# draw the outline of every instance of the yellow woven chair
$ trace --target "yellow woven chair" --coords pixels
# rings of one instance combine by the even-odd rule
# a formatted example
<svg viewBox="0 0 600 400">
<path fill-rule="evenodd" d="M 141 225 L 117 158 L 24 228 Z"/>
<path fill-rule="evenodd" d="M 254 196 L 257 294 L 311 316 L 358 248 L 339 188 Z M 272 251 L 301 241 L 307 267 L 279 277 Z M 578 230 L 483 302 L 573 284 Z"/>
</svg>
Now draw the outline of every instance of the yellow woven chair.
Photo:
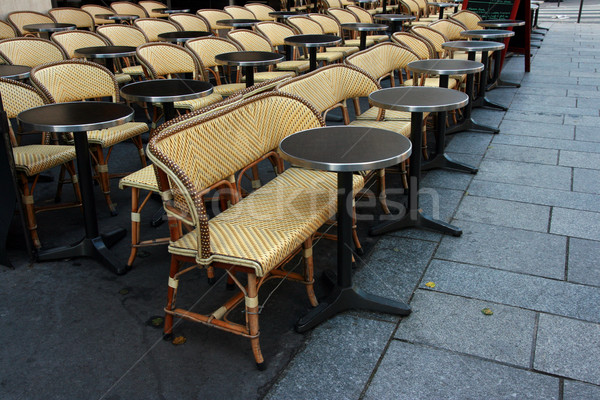
<svg viewBox="0 0 600 400">
<path fill-rule="evenodd" d="M 327 10 L 331 8 L 343 8 L 343 6 L 340 0 L 321 0 L 321 2 L 326 10 Z"/>
<path fill-rule="evenodd" d="M 52 17 L 38 12 L 32 11 L 15 11 L 17 12 L 12 12 L 7 15 L 7 21 L 11 24 L 18 34 L 20 36 L 37 36 L 36 34 L 27 31 L 23 29 L 24 25 L 32 24 L 45 23 L 54 23 L 56 22 Z"/>
<path fill-rule="evenodd" d="M 109 24 L 115 24 L 115 21 L 107 19 L 102 18 L 98 18 L 97 15 L 106 14 L 114 14 L 114 11 L 110 8 L 97 5 L 87 4 L 89 5 L 81 5 L 81 9 L 89 13 L 93 18 L 95 26 Z"/>
<path fill-rule="evenodd" d="M 155 9 L 161 8 L 168 9 L 167 5 L 161 2 L 157 1 L 149 1 L 143 0 L 138 2 L 139 5 L 144 8 L 144 9 L 150 18 L 166 18 L 170 15 L 159 12 L 152 11 Z"/>
<path fill-rule="evenodd" d="M 94 18 L 86 11 L 82 9 L 70 7 L 62 7 L 60 8 L 54 8 L 49 10 L 47 13 L 59 23 L 68 23 L 76 25 L 77 29 L 87 29 L 94 32 L 95 25 Z"/>
<path fill-rule="evenodd" d="M 22 201 L 29 232 L 35 247 L 40 249 L 41 245 L 37 230 L 36 213 L 43 211 L 78 206 L 82 203 L 73 161 L 76 155 L 74 146 L 60 145 L 50 145 L 48 136 L 44 135 L 44 144 L 18 146 L 11 126 L 9 125 L 11 141 Z M 38 182 L 39 174 L 61 165 L 59 185 L 55 200 L 57 204 L 60 200 L 62 184 L 65 170 L 70 174 L 77 200 L 76 202 L 65 203 L 42 206 L 36 206 L 34 200 L 34 190 Z M 19 113 L 27 109 L 44 105 L 45 101 L 41 93 L 31 86 L 12 80 L 0 78 L 0 91 L 2 95 L 3 105 L 9 119 L 15 119 Z"/>
<path fill-rule="evenodd" d="M 180 25 L 174 22 L 167 20 L 155 18 L 139 18 L 134 21 L 133 25 L 143 31 L 148 39 L 149 42 L 160 42 L 158 35 L 162 33 L 177 31 L 181 31 L 182 29 Z"/>
<path fill-rule="evenodd" d="M 450 40 L 442 33 L 428 26 L 416 26 L 411 29 L 411 33 L 428 40 L 428 42 L 432 44 L 436 58 L 445 58 L 465 59 L 469 58 L 466 52 L 450 52 L 442 48 L 442 44 Z M 481 54 L 479 51 L 475 56 L 476 61 L 481 61 Z"/>
<path fill-rule="evenodd" d="M 359 22 L 364 23 L 376 23 L 373 19 L 373 13 L 369 12 L 372 10 L 366 10 L 361 7 L 353 5 L 347 6 L 347 10 L 355 14 Z M 367 35 L 367 39 L 372 39 L 375 43 L 379 43 L 385 41 L 389 41 L 388 35 L 384 34 L 382 35 Z"/>
<path fill-rule="evenodd" d="M 97 33 L 109 41 L 111 45 L 120 46 L 130 46 L 137 47 L 148 42 L 148 38 L 140 28 L 126 24 L 114 24 L 112 25 L 104 25 L 97 28 Z M 143 76 L 144 72 L 141 65 L 135 65 L 135 59 L 124 58 L 125 63 L 125 67 L 122 68 L 122 72 L 130 76 Z"/>
<path fill-rule="evenodd" d="M 345 125 L 374 127 L 391 130 L 408 137 L 410 133 L 410 121 L 398 120 L 383 121 L 385 113 L 381 113 L 379 120 L 355 120 L 351 122 L 346 104 L 349 99 L 353 100 L 356 115 L 360 115 L 361 111 L 358 101 L 358 97 L 365 97 L 374 91 L 381 89 L 375 78 L 371 77 L 368 73 L 357 67 L 345 64 L 334 64 L 289 80 L 277 86 L 276 91 L 293 94 L 305 99 L 317 109 L 325 118 L 327 113 L 336 108 L 341 108 Z M 385 198 L 385 170 L 380 170 L 367 174 L 368 179 L 378 175 L 379 183 L 379 198 L 384 212 L 389 213 Z"/>
<path fill-rule="evenodd" d="M 159 169 L 159 186 L 184 199 L 194 231 L 182 235 L 173 228 L 169 249 L 171 261 L 164 333 L 168 337 L 173 334 L 173 317 L 183 318 L 249 338 L 257 367 L 263 370 L 265 366 L 259 340 L 259 324 L 260 306 L 258 291 L 262 284 L 272 278 L 284 278 L 305 284 L 310 303 L 315 307 L 317 303 L 313 288 L 312 238 L 316 231 L 335 212 L 336 204 L 335 174 L 314 172 L 309 186 L 299 187 L 292 174 L 283 173 L 266 185 L 210 220 L 204 206 L 203 197 L 214 185 L 224 183 L 236 171 L 276 149 L 281 139 L 299 130 L 321 126 L 323 122 L 318 113 L 307 103 L 292 96 L 269 93 L 251 97 L 225 109 L 208 114 L 190 123 L 162 130 L 149 141 L 149 150 L 152 159 Z M 203 267 L 214 267 L 224 270 L 240 291 L 216 310 L 200 313 L 196 304 L 194 311 L 181 308 L 175 304 L 178 291 L 182 290 L 182 277 L 186 272 Z M 303 248 L 304 272 L 284 271 L 283 266 Z M 294 213 L 282 213 L 277 204 L 294 198 Z M 164 206 L 171 211 L 170 219 L 175 219 L 178 215 L 176 202 L 167 201 Z M 239 304 L 245 308 L 244 318 L 235 318 L 231 312 Z M 191 263 L 194 267 L 180 270 L 184 263 Z M 247 277 L 241 280 L 235 276 L 236 272 Z M 255 129 L 245 129 L 249 125 Z"/>
<path fill-rule="evenodd" d="M 477 24 L 483 19 L 476 13 L 472 11 L 468 10 L 461 10 L 456 13 L 451 15 L 449 19 L 462 23 L 468 30 L 483 29 L 485 28 Z"/>
<path fill-rule="evenodd" d="M 342 42 L 340 45 L 333 47 L 328 47 L 324 50 L 332 52 L 341 52 L 344 57 L 355 53 L 359 51 L 359 46 L 351 46 L 344 40 L 341 27 L 338 21 L 333 17 L 329 15 L 317 13 L 311 13 L 307 15 L 311 20 L 316 22 L 320 25 L 322 29 L 325 34 L 330 34 L 338 36 L 342 38 Z"/>
<path fill-rule="evenodd" d="M 24 65 L 32 67 L 51 62 L 65 60 L 66 55 L 61 47 L 54 43 L 48 40 L 35 37 L 16 37 L 16 38 L 0 40 L 0 56 L 6 63 L 16 65 Z"/>
<path fill-rule="evenodd" d="M 127 1 L 118 1 L 110 3 L 110 7 L 116 14 L 123 14 L 136 15 L 140 18 L 147 18 L 148 14 L 144 8 L 134 3 Z"/>
<path fill-rule="evenodd" d="M 192 74 L 192 79 L 209 81 L 203 74 L 198 61 L 191 51 L 182 46 L 176 45 L 169 43 L 148 43 L 138 47 L 136 51 L 136 57 L 145 70 L 150 79 L 169 79 L 173 77 L 177 74 Z M 216 92 L 209 95 L 197 99 L 174 102 L 175 109 L 196 110 L 222 100 L 222 96 Z"/>
<path fill-rule="evenodd" d="M 113 102 L 118 102 L 120 98 L 118 84 L 113 74 L 106 68 L 98 64 L 86 61 L 69 60 L 41 65 L 31 70 L 31 82 L 46 96 L 50 102 L 57 103 L 109 97 Z M 132 141 L 137 149 L 142 166 L 146 166 L 146 159 L 143 148 L 141 135 L 149 129 L 145 123 L 131 122 L 111 128 L 87 132 L 88 139 L 93 160 L 99 180 L 107 204 L 113 216 L 117 213 L 116 206 L 111 200 L 109 178 L 123 175 L 109 175 L 108 164 L 113 146 L 128 139 Z M 103 149 L 108 149 L 105 156 Z"/>
<path fill-rule="evenodd" d="M 254 31 L 243 29 L 237 29 L 228 32 L 227 37 L 239 46 L 242 50 L 251 51 L 277 52 L 273 45 L 268 38 L 260 33 Z M 294 75 L 306 72 L 309 68 L 309 62 L 305 60 L 292 60 L 288 61 L 282 61 L 275 66 L 278 71 L 291 71 Z M 259 82 L 279 77 L 277 76 L 270 76 L 274 73 L 280 76 L 285 76 L 287 73 L 278 73 L 270 70 L 265 79 L 263 72 L 256 74 L 258 78 L 257 82 Z"/>
<path fill-rule="evenodd" d="M 15 29 L 9 23 L 0 20 L 0 40 L 11 38 L 17 37 L 17 33 Z"/>
<path fill-rule="evenodd" d="M 245 7 L 232 5 L 230 6 L 226 6 L 224 7 L 224 11 L 231 15 L 233 19 L 257 19 L 256 15 L 251 11 Z"/>
<path fill-rule="evenodd" d="M 466 26 L 461 23 L 457 21 L 453 21 L 448 19 L 441 20 L 435 21 L 428 25 L 431 28 L 441 33 L 448 39 L 451 41 L 456 40 L 464 40 L 460 33 L 465 30 L 467 30 Z"/>
<path fill-rule="evenodd" d="M 204 18 L 208 23 L 212 32 L 219 37 L 219 31 L 227 31 L 231 30 L 231 27 L 223 25 L 220 25 L 216 22 L 219 20 L 230 19 L 234 18 L 230 14 L 223 10 L 213 9 L 199 9 L 196 14 L 199 16 Z"/>
<path fill-rule="evenodd" d="M 411 33 L 405 32 L 396 32 L 391 35 L 392 42 L 397 43 L 413 51 L 420 59 L 424 59 L 435 58 L 435 52 L 433 44 L 428 40 L 424 38 Z"/>
<path fill-rule="evenodd" d="M 169 21 L 175 22 L 181 26 L 183 31 L 206 31 L 210 32 L 210 27 L 208 23 L 205 19 L 193 14 L 183 13 L 175 13 L 168 16 Z"/>
<path fill-rule="evenodd" d="M 341 33 L 341 37 L 345 37 L 346 33 L 350 35 L 350 38 L 345 38 L 345 45 L 359 47 L 360 43 L 360 39 L 357 39 L 354 34 L 356 32 L 349 32 L 341 30 L 341 24 L 348 23 L 357 23 L 358 21 L 357 16 L 352 12 L 342 8 L 331 8 L 327 10 L 327 14 L 335 18 L 340 26 Z M 366 42 L 366 46 L 369 47 L 375 44 L 375 40 L 367 38 Z"/>
<path fill-rule="evenodd" d="M 94 32 L 79 30 L 56 32 L 51 35 L 51 40 L 60 46 L 67 56 L 67 58 L 73 59 L 84 58 L 74 53 L 77 49 L 86 47 L 103 46 L 110 45 L 110 42 L 100 35 Z M 131 81 L 133 79 L 128 74 L 115 71 L 110 71 L 115 74 L 115 78 L 120 85 Z M 115 68 L 120 64 L 116 61 Z"/>
<path fill-rule="evenodd" d="M 253 13 L 257 17 L 255 18 L 264 21 L 275 21 L 275 17 L 270 16 L 269 13 L 276 11 L 276 10 L 268 5 L 259 3 L 248 3 L 243 6 Z"/>
<path fill-rule="evenodd" d="M 418 21 L 423 22 L 432 22 L 439 19 L 438 16 L 439 14 L 434 9 L 432 14 L 430 8 L 427 4 L 427 0 L 407 0 L 415 2 L 419 8 L 419 14 Z"/>
<path fill-rule="evenodd" d="M 301 34 L 324 34 L 322 26 L 317 22 L 303 15 L 294 16 L 287 19 L 287 24 L 288 24 Z M 341 61 L 345 54 L 341 51 L 338 52 L 334 51 L 317 51 L 317 63 L 322 61 L 325 65 Z M 303 58 L 308 59 L 309 55 L 305 48 L 303 52 Z"/>
</svg>

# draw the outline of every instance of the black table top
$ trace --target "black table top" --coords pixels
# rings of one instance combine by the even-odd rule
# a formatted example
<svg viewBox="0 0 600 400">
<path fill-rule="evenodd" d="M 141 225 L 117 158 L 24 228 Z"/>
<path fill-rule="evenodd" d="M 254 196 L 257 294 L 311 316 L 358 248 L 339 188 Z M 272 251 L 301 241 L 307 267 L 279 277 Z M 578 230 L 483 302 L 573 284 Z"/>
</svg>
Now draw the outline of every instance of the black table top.
<svg viewBox="0 0 600 400">
<path fill-rule="evenodd" d="M 213 92 L 213 85 L 207 82 L 189 79 L 157 79 L 153 80 L 141 81 L 128 84 L 122 87 L 120 92 L 123 98 L 134 101 L 154 102 L 158 103 L 188 100 L 206 96 Z"/>
<path fill-rule="evenodd" d="M 400 163 L 408 158 L 411 153 L 411 144 L 409 139 L 395 132 L 378 128 L 345 126 L 341 125 L 316 128 L 298 132 L 283 139 L 280 144 L 279 151 L 283 158 L 298 166 L 315 169 L 338 172 L 350 172 L 382 168 Z"/>
<path fill-rule="evenodd" d="M 374 92 L 369 95 L 369 100 L 372 105 L 386 109 L 411 112 L 427 112 L 448 111 L 463 107 L 468 103 L 468 97 L 465 93 L 451 89 L 435 87 L 413 86 L 407 86 L 382 89 Z"/>
<path fill-rule="evenodd" d="M 0 77 L 10 79 L 24 79 L 29 77 L 31 69 L 32 68 L 28 66 L 18 65 L 14 65 L 0 64 Z"/>
<path fill-rule="evenodd" d="M 133 56 L 136 54 L 136 47 L 130 46 L 93 46 L 91 47 L 87 47 L 76 49 L 75 52 L 78 55 L 86 57 L 97 58 L 113 58 Z"/>
<path fill-rule="evenodd" d="M 299 35 L 296 35 L 284 38 L 284 43 L 290 45 L 296 46 L 313 47 L 322 47 L 333 46 L 341 42 L 342 39 L 338 36 L 334 35 L 322 34 L 303 34 Z"/>
<path fill-rule="evenodd" d="M 507 20 L 486 20 L 480 21 L 479 20 L 478 25 L 485 27 L 496 28 L 502 28 L 518 26 L 523 26 L 525 25 L 525 21 L 519 20 L 511 20 L 505 19 Z"/>
<path fill-rule="evenodd" d="M 134 20 L 139 18 L 139 16 L 138 15 L 128 14 L 96 14 L 95 16 L 102 19 L 117 20 Z"/>
<path fill-rule="evenodd" d="M 411 62 L 406 67 L 411 71 L 422 73 L 429 73 L 443 75 L 449 75 L 475 73 L 483 71 L 484 67 L 482 63 L 470 60 L 448 59 L 428 59 L 424 60 L 419 60 Z"/>
<path fill-rule="evenodd" d="M 39 24 L 32 24 L 24 25 L 22 29 L 32 32 L 54 32 L 68 30 L 72 30 L 76 29 L 76 25 L 67 23 L 41 23 Z"/>
<path fill-rule="evenodd" d="M 230 26 L 236 28 L 244 27 L 248 27 L 258 23 L 262 21 L 254 19 L 253 19 L 226 19 L 222 20 L 218 20 L 217 23 L 219 25 Z"/>
<path fill-rule="evenodd" d="M 268 15 L 275 17 L 288 17 L 298 15 L 304 15 L 305 13 L 298 11 L 272 11 L 274 12 L 269 12 Z"/>
<path fill-rule="evenodd" d="M 388 26 L 383 24 L 365 23 L 343 23 L 341 25 L 343 29 L 359 31 L 383 31 L 388 29 Z"/>
<path fill-rule="evenodd" d="M 224 65 L 243 66 L 258 66 L 271 65 L 284 60 L 284 55 L 270 52 L 252 51 L 240 51 L 236 52 L 231 52 L 219 54 L 215 56 L 215 61 L 220 64 Z"/>
<path fill-rule="evenodd" d="M 507 30 L 489 29 L 476 29 L 474 30 L 468 30 L 460 32 L 461 36 L 472 38 L 493 39 L 497 39 L 502 38 L 511 37 L 515 35 L 514 31 Z"/>
<path fill-rule="evenodd" d="M 416 19 L 416 17 L 412 15 L 404 14 L 375 14 L 377 15 L 373 15 L 374 19 L 382 20 L 395 21 L 411 21 Z"/>
<path fill-rule="evenodd" d="M 133 119 L 134 110 L 125 104 L 121 103 L 91 101 L 81 102 L 55 103 L 33 108 L 20 113 L 17 118 L 27 127 L 33 130 L 55 132 L 80 132 L 107 128 L 123 124 Z"/>
<path fill-rule="evenodd" d="M 448 42 L 442 43 L 442 48 L 451 50 L 460 51 L 472 52 L 491 51 L 501 50 L 505 47 L 503 43 L 494 42 L 488 41 L 452 41 Z"/>
<path fill-rule="evenodd" d="M 351 0 L 352 2 L 359 3 L 373 3 L 378 1 L 380 0 Z"/>
<path fill-rule="evenodd" d="M 172 32 L 167 32 L 158 34 L 158 38 L 164 41 L 173 42 L 184 42 L 190 39 L 207 36 L 211 36 L 212 34 L 211 32 L 203 31 L 174 31 Z"/>
<path fill-rule="evenodd" d="M 190 11 L 190 9 L 175 9 L 161 8 L 157 8 L 152 10 L 154 12 L 166 14 L 185 13 L 189 13 Z"/>
</svg>

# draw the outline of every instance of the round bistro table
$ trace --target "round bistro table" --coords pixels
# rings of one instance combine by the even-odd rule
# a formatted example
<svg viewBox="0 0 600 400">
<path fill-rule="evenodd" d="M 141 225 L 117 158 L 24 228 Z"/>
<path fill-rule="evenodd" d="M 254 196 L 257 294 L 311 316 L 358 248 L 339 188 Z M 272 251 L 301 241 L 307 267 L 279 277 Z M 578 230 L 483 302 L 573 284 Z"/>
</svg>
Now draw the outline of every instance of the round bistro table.
<svg viewBox="0 0 600 400">
<path fill-rule="evenodd" d="M 232 27 L 236 29 L 252 29 L 253 26 L 262 21 L 255 19 L 226 19 L 222 20 L 218 20 L 216 24 L 226 26 Z"/>
<path fill-rule="evenodd" d="M 443 16 L 445 8 L 449 8 L 452 7 L 454 8 L 458 6 L 454 3 L 445 3 L 431 2 L 427 2 L 427 6 L 431 6 L 435 7 L 439 9 L 439 15 L 438 17 L 440 20 L 443 19 Z"/>
<path fill-rule="evenodd" d="M 251 51 L 239 51 L 237 52 L 231 52 L 219 54 L 215 56 L 215 60 L 218 64 L 232 66 L 239 66 L 244 68 L 244 73 L 246 77 L 246 87 L 254 86 L 254 67 L 272 65 L 284 60 L 284 56 L 280 54 L 271 52 Z"/>
<path fill-rule="evenodd" d="M 118 23 L 130 23 L 135 20 L 139 18 L 139 16 L 138 15 L 128 14 L 97 14 L 96 17 L 103 19 L 113 20 L 114 21 Z"/>
<path fill-rule="evenodd" d="M 471 81 L 467 83 L 467 94 L 473 87 L 473 74 L 483 71 L 484 67 L 482 63 L 468 60 L 442 59 L 429 59 L 410 62 L 407 66 L 408 70 L 415 72 L 431 74 L 440 76 L 439 83 L 439 87 L 448 88 L 449 76 L 452 75 L 467 74 Z M 440 168 L 450 169 L 474 174 L 478 172 L 477 168 L 452 160 L 445 152 L 446 119 L 447 115 L 447 111 L 439 111 L 437 117 L 436 142 L 436 154 L 434 158 L 423 165 L 421 169 L 423 171 Z M 471 111 L 469 103 L 465 108 L 465 118 L 470 118 Z"/>
<path fill-rule="evenodd" d="M 66 23 L 40 23 L 38 24 L 32 24 L 24 25 L 23 29 L 30 32 L 34 32 L 39 33 L 45 38 L 49 38 L 51 33 L 69 30 L 75 30 L 77 25 Z"/>
<path fill-rule="evenodd" d="M 360 41 L 359 50 L 364 50 L 366 47 L 366 40 L 367 32 L 380 31 L 384 31 L 388 30 L 388 26 L 383 24 L 367 23 L 341 23 L 342 29 L 354 31 L 358 31 L 360 34 Z"/>
<path fill-rule="evenodd" d="M 172 32 L 168 32 L 162 33 L 157 35 L 160 40 L 173 43 L 183 43 L 188 40 L 200 37 L 211 36 L 212 34 L 211 32 L 203 31 L 174 31 Z"/>
<path fill-rule="evenodd" d="M 114 59 L 124 57 L 133 57 L 136 53 L 136 47 L 132 46 L 94 46 L 90 47 L 87 47 L 76 49 L 74 53 L 85 58 L 100 59 L 106 59 L 107 67 L 111 72 L 115 72 L 114 63 Z"/>
<path fill-rule="evenodd" d="M 18 65 L 14 65 L 0 64 L 0 77 L 8 79 L 21 80 L 29 78 L 30 72 L 32 68 L 28 66 Z"/>
<path fill-rule="evenodd" d="M 419 149 L 422 143 L 423 112 L 432 112 L 449 111 L 463 107 L 468 104 L 469 97 L 460 91 L 444 88 L 416 86 L 407 86 L 382 89 L 369 94 L 369 102 L 375 106 L 392 110 L 411 112 L 411 141 L 414 149 Z M 410 158 L 410 170 L 408 194 L 408 209 L 404 216 L 398 219 L 386 222 L 370 229 L 370 235 L 377 235 L 401 229 L 412 227 L 428 229 L 455 236 L 459 236 L 463 233 L 459 228 L 439 220 L 436 220 L 422 212 L 419 206 L 418 194 L 421 171 L 421 151 L 413 151 Z"/>
<path fill-rule="evenodd" d="M 328 126 L 300 131 L 285 138 L 280 142 L 279 150 L 282 157 L 297 166 L 337 173 L 338 194 L 337 282 L 328 297 L 315 308 L 299 320 L 296 326 L 297 332 L 303 332 L 310 329 L 338 313 L 351 309 L 360 309 L 406 316 L 410 313 L 410 307 L 406 304 L 364 292 L 352 285 L 352 213 L 354 196 L 353 191 L 353 172 L 383 168 L 397 164 L 407 159 L 411 153 L 411 143 L 407 138 L 392 131 L 368 127 Z"/>
<path fill-rule="evenodd" d="M 392 33 L 403 30 L 402 27 L 398 30 L 400 24 L 408 21 L 412 21 L 416 19 L 416 17 L 412 15 L 404 14 L 377 14 L 372 17 L 376 20 L 381 20 L 391 22 L 391 29 Z"/>
<path fill-rule="evenodd" d="M 125 236 L 126 231 L 120 228 L 104 235 L 99 234 L 95 201 L 93 190 L 93 180 L 88 142 L 87 131 L 104 129 L 120 125 L 133 120 L 134 112 L 132 108 L 122 103 L 90 101 L 84 102 L 56 103 L 33 108 L 20 113 L 17 118 L 24 125 L 34 130 L 50 132 L 73 132 L 75 144 L 77 167 L 82 198 L 85 232 L 84 238 L 72 245 L 39 251 L 37 256 L 39 261 L 43 261 L 77 257 L 91 257 L 102 263 L 105 267 L 117 274 L 122 274 L 128 271 L 129 267 L 117 261 L 107 248 Z"/>
<path fill-rule="evenodd" d="M 309 71 L 314 71 L 317 66 L 317 49 L 320 47 L 331 47 L 336 45 L 342 41 L 342 39 L 336 35 L 320 34 L 302 34 L 300 35 L 296 35 L 284 38 L 285 45 L 290 46 L 294 46 L 305 47 L 309 49 L 309 60 L 310 64 Z M 286 48 L 286 55 L 291 55 L 291 49 Z"/>
<path fill-rule="evenodd" d="M 294 16 L 300 15 L 304 15 L 306 14 L 298 11 L 274 11 L 267 14 L 270 16 L 276 18 L 277 22 L 284 23 L 287 18 Z"/>
</svg>

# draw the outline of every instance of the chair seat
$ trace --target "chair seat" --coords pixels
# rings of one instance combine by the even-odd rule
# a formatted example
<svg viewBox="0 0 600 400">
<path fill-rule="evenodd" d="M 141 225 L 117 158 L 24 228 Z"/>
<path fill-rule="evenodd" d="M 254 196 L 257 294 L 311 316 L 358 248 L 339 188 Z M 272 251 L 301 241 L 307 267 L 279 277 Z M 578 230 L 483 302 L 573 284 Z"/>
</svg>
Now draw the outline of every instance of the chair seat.
<svg viewBox="0 0 600 400">
<path fill-rule="evenodd" d="M 116 75 L 115 73 L 115 78 L 118 84 L 123 84 L 132 81 L 132 79 L 130 75 L 125 73 L 117 73 Z"/>
<path fill-rule="evenodd" d="M 391 120 L 398 121 L 411 121 L 411 114 L 410 112 L 390 110 L 385 110 L 385 121 Z M 380 108 L 378 107 L 372 107 L 367 110 L 355 118 L 358 120 L 376 120 L 379 114 Z"/>
<path fill-rule="evenodd" d="M 429 87 L 439 87 L 439 77 L 427 77 L 425 81 L 424 86 Z M 454 78 L 449 78 L 448 83 L 448 87 L 450 88 L 454 88 L 458 85 L 458 80 Z M 413 82 L 413 79 L 408 79 L 404 80 L 404 86 L 415 86 Z"/>
<path fill-rule="evenodd" d="M 198 228 L 178 240 L 170 243 L 169 252 L 185 256 L 196 257 L 196 262 L 202 265 L 208 265 L 213 262 L 219 262 L 252 268 L 260 278 L 273 269 L 292 253 L 336 212 L 337 190 L 329 188 L 330 174 L 314 174 L 312 185 L 298 186 L 302 179 L 291 182 L 291 176 L 284 173 L 271 181 L 239 202 L 213 218 L 209 222 L 210 240 L 212 256 L 200 259 L 198 251 Z"/>
<path fill-rule="evenodd" d="M 154 165 L 149 165 L 122 178 L 119 182 L 119 188 L 123 189 L 126 187 L 133 187 L 145 190 L 157 192 L 159 191 L 157 178 L 154 169 Z"/>
<path fill-rule="evenodd" d="M 246 85 L 243 83 L 233 83 L 229 84 L 217 85 L 213 87 L 213 93 L 219 94 L 224 97 L 227 97 L 241 90 L 245 89 Z"/>
<path fill-rule="evenodd" d="M 380 121 L 370 120 L 354 120 L 348 125 L 353 126 L 357 126 L 377 128 L 390 130 L 398 133 L 406 137 L 410 137 L 411 129 L 411 121 L 399 120 Z"/>
<path fill-rule="evenodd" d="M 348 39 L 344 41 L 345 45 L 346 46 L 355 47 L 359 47 L 360 45 L 360 39 Z M 369 47 L 374 45 L 375 43 L 375 41 L 367 36 L 366 41 L 366 46 Z"/>
<path fill-rule="evenodd" d="M 337 52 L 342 53 L 344 57 L 355 53 L 359 51 L 359 47 L 355 46 L 340 46 L 338 47 L 330 47 L 326 48 L 326 52 Z"/>
<path fill-rule="evenodd" d="M 258 83 L 273 79 L 285 77 L 294 77 L 296 73 L 289 71 L 266 71 L 264 72 L 258 72 L 254 74 L 254 79 L 255 83 Z M 245 82 L 246 78 L 244 75 L 241 80 Z"/>
<path fill-rule="evenodd" d="M 100 144 L 104 149 L 148 131 L 148 127 L 146 123 L 131 122 L 121 125 L 101 130 L 87 131 L 88 141 L 91 144 Z"/>
<path fill-rule="evenodd" d="M 74 146 L 64 145 L 28 145 L 26 146 L 18 146 L 13 148 L 13 152 L 15 163 L 15 169 L 23 172 L 29 176 L 34 176 L 44 171 L 60 165 L 76 158 L 76 154 Z"/>
<path fill-rule="evenodd" d="M 220 101 L 221 101 L 223 97 L 220 93 L 213 93 L 207 96 L 195 99 L 189 100 L 179 101 L 174 103 L 174 107 L 176 108 L 190 110 L 197 110 Z"/>
<path fill-rule="evenodd" d="M 122 70 L 123 73 L 128 75 L 143 76 L 144 72 L 142 66 L 138 65 L 134 65 L 136 66 L 123 67 Z"/>
<path fill-rule="evenodd" d="M 464 60 L 468 60 L 468 54 L 465 52 L 454 52 L 451 58 L 455 59 Z M 481 57 L 482 53 L 481 52 L 477 52 L 475 55 L 475 61 L 480 62 L 481 62 Z M 488 56 L 490 56 L 492 52 L 488 52 Z"/>
<path fill-rule="evenodd" d="M 337 174 L 333 172 L 330 172 L 293 167 L 284 171 L 279 177 L 283 184 L 287 184 L 301 188 L 312 188 L 316 186 L 322 189 L 333 190 L 337 190 Z M 363 188 L 364 184 L 364 180 L 362 176 L 354 174 L 353 177 L 353 189 L 355 194 Z"/>
<path fill-rule="evenodd" d="M 372 40 L 377 43 L 383 42 L 384 41 L 388 41 L 390 40 L 388 35 L 367 35 L 367 40 Z"/>
<path fill-rule="evenodd" d="M 324 51 L 326 52 L 321 52 L 317 53 L 316 57 L 317 61 L 324 61 L 328 63 L 340 60 L 343 58 L 343 54 L 339 52 L 330 52 Z"/>
<path fill-rule="evenodd" d="M 297 74 L 304 72 L 309 70 L 310 66 L 309 62 L 305 60 L 291 60 L 289 61 L 284 61 L 280 63 L 276 64 L 276 69 L 284 71 L 293 71 Z"/>
</svg>

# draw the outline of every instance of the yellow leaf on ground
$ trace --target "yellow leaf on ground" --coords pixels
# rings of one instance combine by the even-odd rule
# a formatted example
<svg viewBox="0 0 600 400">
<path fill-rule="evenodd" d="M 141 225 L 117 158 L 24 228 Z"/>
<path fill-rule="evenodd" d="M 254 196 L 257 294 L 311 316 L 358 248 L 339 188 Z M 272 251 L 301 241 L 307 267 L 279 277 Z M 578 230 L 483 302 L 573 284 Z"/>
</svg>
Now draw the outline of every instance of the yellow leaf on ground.
<svg viewBox="0 0 600 400">
<path fill-rule="evenodd" d="M 172 344 L 176 345 L 180 345 L 185 343 L 187 339 L 183 336 L 177 336 L 172 340 Z"/>
<path fill-rule="evenodd" d="M 489 308 L 485 308 L 480 311 L 485 315 L 493 315 L 493 311 Z"/>
<path fill-rule="evenodd" d="M 430 288 L 434 288 L 436 285 L 435 283 L 430 281 L 431 282 L 427 282 L 425 285 L 425 286 Z"/>
</svg>

